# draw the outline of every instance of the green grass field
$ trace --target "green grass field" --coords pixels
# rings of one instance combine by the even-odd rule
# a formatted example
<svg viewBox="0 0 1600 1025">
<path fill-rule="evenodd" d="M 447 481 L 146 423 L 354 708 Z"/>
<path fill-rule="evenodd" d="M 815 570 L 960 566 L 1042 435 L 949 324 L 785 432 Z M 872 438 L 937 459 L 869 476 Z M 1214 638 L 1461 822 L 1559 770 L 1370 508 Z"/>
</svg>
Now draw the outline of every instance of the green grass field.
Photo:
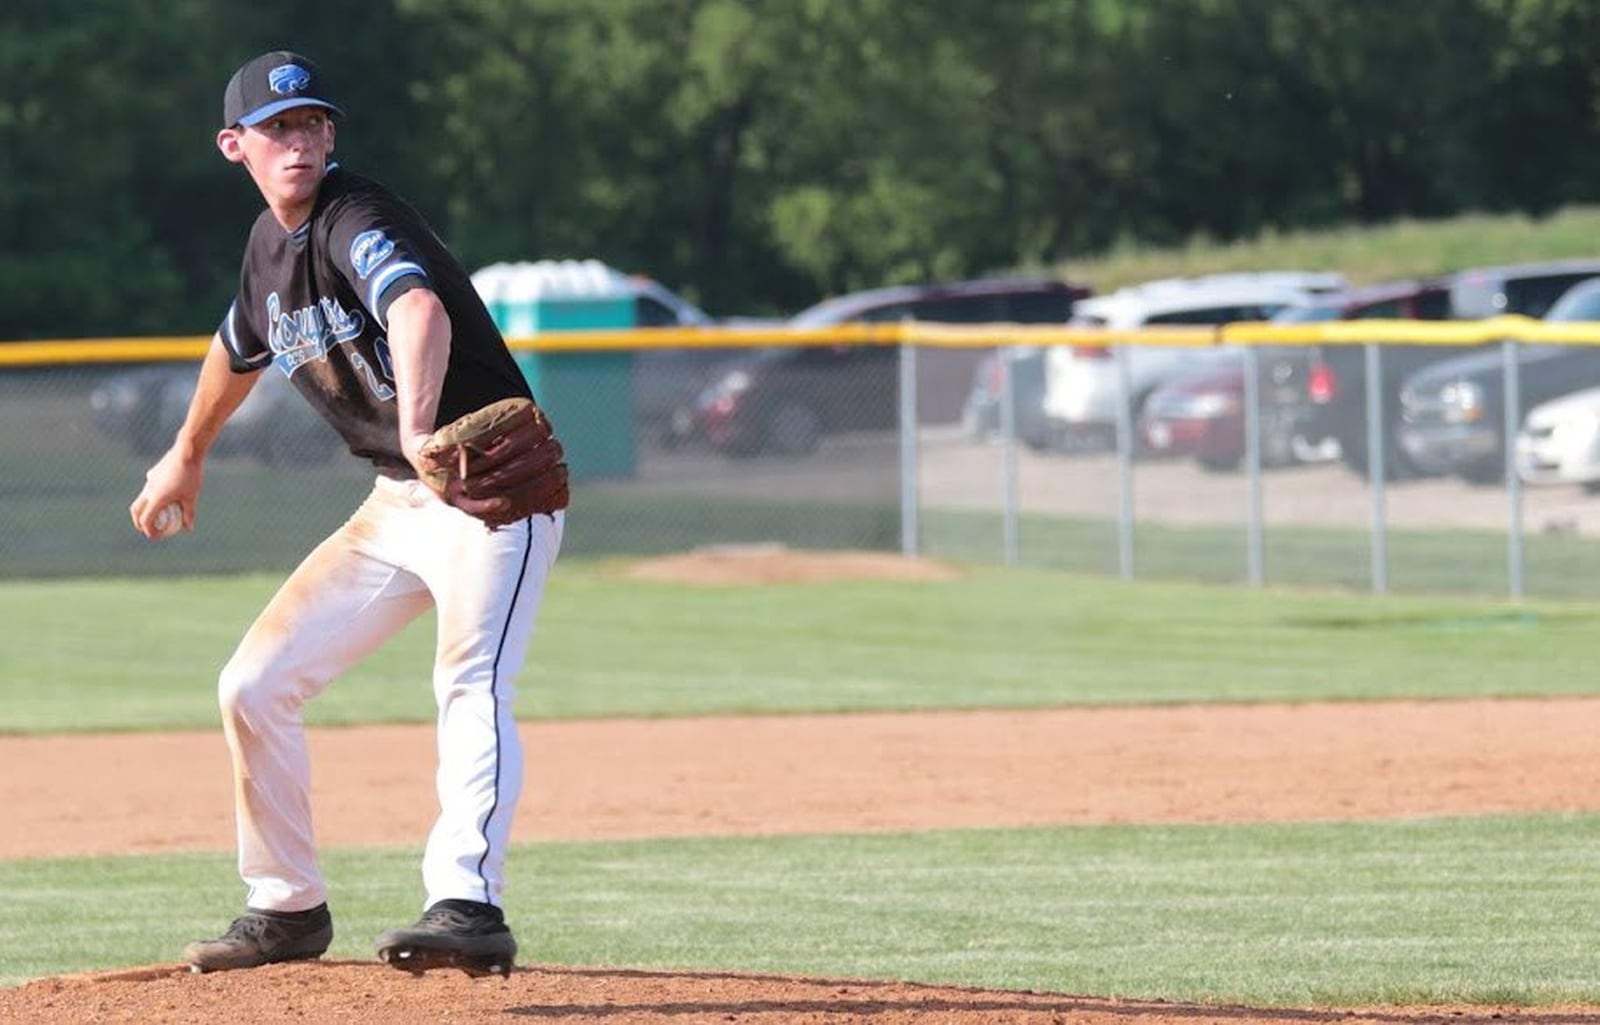
<svg viewBox="0 0 1600 1025">
<path fill-rule="evenodd" d="M 1600 606 L 1552 602 L 1513 604 L 1484 600 L 1216 587 L 1188 583 L 1124 582 L 1036 569 L 972 568 L 958 580 L 938 583 L 859 582 L 708 588 L 624 580 L 611 563 L 571 561 L 557 568 L 519 694 L 519 714 L 547 718 L 1239 701 L 1600 693 L 1591 666 Z M 15 637 L 42 641 L 8 646 L 0 658 L 0 733 L 214 726 L 214 675 L 279 579 L 259 576 L 41 581 L 0 583 L 0 615 Z M 434 713 L 424 679 L 431 654 L 431 621 L 425 618 L 308 706 L 313 723 L 429 721 Z"/>
<path fill-rule="evenodd" d="M 1600 915 L 1600 816 L 1543 816 L 1337 824 L 959 830 L 898 835 L 696 839 L 523 845 L 512 855 L 509 906 L 528 960 L 589 965 L 759 970 L 1268 1005 L 1440 1002 L 1600 1003 L 1591 936 Z M 1599 693 L 1592 657 L 1600 606 L 1497 601 L 1135 583 L 1035 569 L 975 569 L 957 581 L 699 588 L 625 581 L 612 563 L 571 560 L 554 577 L 519 700 L 525 717 L 782 713 L 835 710 Z M 214 727 L 212 674 L 277 580 L 274 576 L 15 582 L 0 585 L 0 612 L 15 640 L 0 655 L 0 732 Z M 240 900 L 230 853 L 0 862 L 0 985 L 64 971 L 172 961 L 187 940 L 223 927 Z M 418 903 L 417 849 L 329 850 L 326 858 L 340 932 L 332 956 L 368 958 L 371 939 Z M 420 624 L 311 706 L 313 722 L 426 721 L 432 714 L 420 668 L 429 656 L 428 624 Z"/>
<path fill-rule="evenodd" d="M 523 846 L 512 852 L 507 904 L 529 962 L 665 969 L 720 969 L 910 980 L 1101 995 L 1300 1006 L 1431 1002 L 1594 1003 L 1600 996 L 1593 969 L 1593 925 L 1600 913 L 1599 817 L 1276 826 L 1081 828 Z M 219 929 L 239 898 L 230 856 L 219 854 L 0 863 L 0 982 L 118 964 L 172 963 L 186 941 Z M 329 957 L 370 959 L 372 938 L 412 912 L 418 900 L 415 852 L 340 848 L 324 859 L 339 934 Z"/>
</svg>

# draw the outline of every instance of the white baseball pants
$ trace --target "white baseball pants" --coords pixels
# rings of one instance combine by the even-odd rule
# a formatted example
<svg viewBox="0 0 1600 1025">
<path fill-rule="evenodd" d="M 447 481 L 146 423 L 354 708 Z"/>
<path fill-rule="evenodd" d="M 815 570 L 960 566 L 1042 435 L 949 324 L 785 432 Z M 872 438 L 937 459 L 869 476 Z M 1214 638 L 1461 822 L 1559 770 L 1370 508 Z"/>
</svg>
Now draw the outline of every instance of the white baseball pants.
<svg viewBox="0 0 1600 1025">
<path fill-rule="evenodd" d="M 309 797 L 310 765 L 301 711 L 303 703 L 429 608 L 437 608 L 437 636 L 432 681 L 437 707 L 437 794 L 440 812 L 427 842 L 422 866 L 427 905 L 448 897 L 501 904 L 505 852 L 522 780 L 522 752 L 512 708 L 515 678 L 523 662 L 547 579 L 561 543 L 565 514 L 535 516 L 491 533 L 483 524 L 442 501 L 421 482 L 379 478 L 372 492 L 347 522 L 312 552 L 291 574 L 251 627 L 220 675 L 219 694 L 225 734 L 233 759 L 239 864 L 251 909 L 302 911 L 327 899 L 317 862 Z"/>
</svg>

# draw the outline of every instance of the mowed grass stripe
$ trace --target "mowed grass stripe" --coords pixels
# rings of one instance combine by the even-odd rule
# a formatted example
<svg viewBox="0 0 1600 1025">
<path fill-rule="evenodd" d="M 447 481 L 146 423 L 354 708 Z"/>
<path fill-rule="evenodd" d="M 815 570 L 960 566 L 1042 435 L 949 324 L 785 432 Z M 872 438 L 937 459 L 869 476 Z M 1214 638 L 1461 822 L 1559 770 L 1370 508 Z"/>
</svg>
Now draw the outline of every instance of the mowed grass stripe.
<svg viewBox="0 0 1600 1025">
<path fill-rule="evenodd" d="M 629 581 L 611 564 L 574 560 L 556 569 L 520 686 L 517 709 L 524 719 L 1121 704 L 1595 694 L 1600 686 L 1592 665 L 1600 605 L 1366 595 L 1114 580 L 1043 570 L 974 569 L 949 582 L 852 582 L 705 587 Z M 13 642 L 0 649 L 0 733 L 216 727 L 214 679 L 242 632 L 279 583 L 277 576 L 7 582 L 0 585 L 0 615 Z M 431 721 L 434 714 L 427 676 L 432 654 L 432 617 L 425 617 L 307 706 L 312 724 Z"/>
<path fill-rule="evenodd" d="M 512 855 L 508 904 L 528 961 L 660 969 L 769 971 L 1141 997 L 1295 1006 L 1425 1002 L 1600 1003 L 1600 979 L 1593 971 L 1593 923 L 1600 919 L 1600 816 L 1542 816 L 1341 824 L 1077 828 L 520 846 Z M 238 908 L 238 885 L 226 855 L 186 855 L 0 863 L 0 982 L 67 971 L 173 961 L 186 940 L 220 929 Z M 417 852 L 397 849 L 339 849 L 325 857 L 339 933 L 330 957 L 367 958 L 376 933 L 416 913 Z"/>
</svg>

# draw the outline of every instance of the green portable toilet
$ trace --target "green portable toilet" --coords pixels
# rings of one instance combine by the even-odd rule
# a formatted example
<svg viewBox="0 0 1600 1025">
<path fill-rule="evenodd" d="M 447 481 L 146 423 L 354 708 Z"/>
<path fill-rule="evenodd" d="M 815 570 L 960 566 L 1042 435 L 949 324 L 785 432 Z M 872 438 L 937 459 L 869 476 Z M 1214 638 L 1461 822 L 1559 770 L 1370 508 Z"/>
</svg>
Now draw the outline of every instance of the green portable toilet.
<svg viewBox="0 0 1600 1025">
<path fill-rule="evenodd" d="M 539 350 L 513 349 L 513 354 L 539 403 L 546 409 L 563 444 L 573 479 L 632 477 L 637 469 L 634 427 L 633 358 L 632 351 L 562 351 L 559 347 Z M 472 274 L 472 280 L 498 327 L 508 340 L 564 331 L 637 327 L 635 286 L 626 275 L 596 260 L 546 260 L 489 265 Z"/>
</svg>

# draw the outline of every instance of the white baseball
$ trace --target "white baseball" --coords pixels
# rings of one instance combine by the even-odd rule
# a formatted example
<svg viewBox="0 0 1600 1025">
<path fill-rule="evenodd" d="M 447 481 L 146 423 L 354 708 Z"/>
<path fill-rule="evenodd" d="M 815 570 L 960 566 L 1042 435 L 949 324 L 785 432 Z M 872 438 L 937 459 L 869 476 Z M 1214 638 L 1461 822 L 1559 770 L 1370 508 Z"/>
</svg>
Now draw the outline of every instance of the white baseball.
<svg viewBox="0 0 1600 1025">
<path fill-rule="evenodd" d="M 171 503 L 159 510 L 155 516 L 152 525 L 157 539 L 165 539 L 178 532 L 183 524 L 183 518 L 181 506 L 177 503 Z"/>
</svg>

